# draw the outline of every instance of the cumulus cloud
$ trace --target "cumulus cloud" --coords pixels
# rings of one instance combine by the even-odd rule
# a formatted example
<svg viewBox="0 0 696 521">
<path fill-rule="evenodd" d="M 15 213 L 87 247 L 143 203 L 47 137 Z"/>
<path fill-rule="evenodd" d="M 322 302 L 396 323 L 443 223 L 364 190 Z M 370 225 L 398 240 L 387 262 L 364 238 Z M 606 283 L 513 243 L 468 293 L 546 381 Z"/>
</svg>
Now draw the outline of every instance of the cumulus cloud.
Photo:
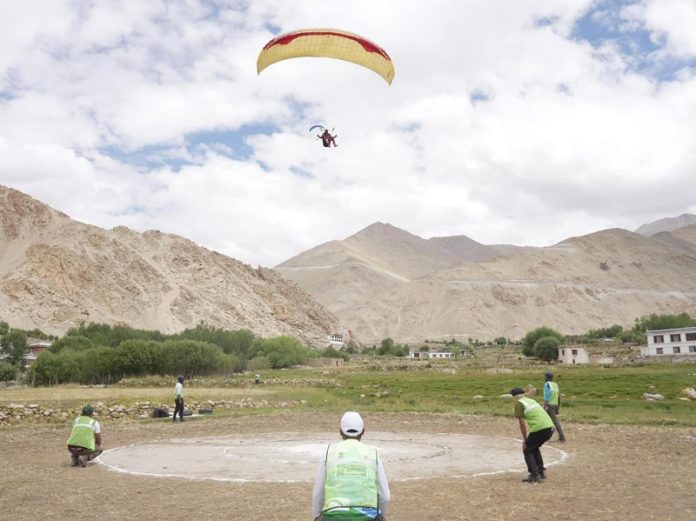
<svg viewBox="0 0 696 521">
<path fill-rule="evenodd" d="M 27 24 L 26 31 L 15 30 L 3 12 L 0 27 L 0 183 L 25 191 L 80 220 L 107 227 L 123 224 L 138 230 L 156 229 L 185 236 L 203 245 L 252 264 L 273 265 L 324 241 L 343 238 L 376 221 L 388 222 L 425 237 L 464 234 L 484 243 L 550 244 L 571 236 L 616 226 L 632 228 L 656 218 L 696 210 L 693 176 L 696 105 L 696 80 L 688 63 L 670 77 L 656 78 L 634 66 L 636 57 L 611 40 L 612 31 L 650 31 L 659 49 L 633 49 L 654 61 L 693 54 L 692 32 L 687 31 L 692 2 L 646 0 L 625 8 L 614 2 L 538 0 L 463 2 L 450 0 L 387 2 L 333 2 L 262 0 L 235 3 L 95 0 L 88 2 L 28 2 L 1 8 Z M 396 65 L 396 77 L 391 87 L 372 72 L 345 62 L 305 59 L 276 63 L 257 77 L 255 63 L 260 47 L 278 32 L 304 27 L 339 27 L 364 35 L 388 50 Z M 325 150 L 307 129 L 316 122 L 336 129 L 339 147 Z M 608 37 L 584 35 L 578 22 L 589 14 Z"/>
</svg>

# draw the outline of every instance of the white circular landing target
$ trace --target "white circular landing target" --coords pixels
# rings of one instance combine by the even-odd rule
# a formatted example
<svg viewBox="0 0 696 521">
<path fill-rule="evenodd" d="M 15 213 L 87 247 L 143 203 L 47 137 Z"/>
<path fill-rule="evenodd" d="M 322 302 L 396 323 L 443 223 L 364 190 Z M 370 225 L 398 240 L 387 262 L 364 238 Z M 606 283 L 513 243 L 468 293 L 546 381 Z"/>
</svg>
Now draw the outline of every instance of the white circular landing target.
<svg viewBox="0 0 696 521">
<path fill-rule="evenodd" d="M 117 448 L 105 451 L 97 461 L 111 470 L 139 475 L 225 481 L 252 482 L 285 482 L 312 481 L 319 461 L 328 444 L 340 441 L 336 433 L 268 433 L 255 435 L 196 438 L 160 441 Z M 362 441 L 378 448 L 388 477 L 390 481 L 436 478 L 457 478 L 525 470 L 520 440 L 470 435 L 367 432 Z M 546 467 L 563 461 L 567 454 L 547 444 L 541 448 Z"/>
</svg>

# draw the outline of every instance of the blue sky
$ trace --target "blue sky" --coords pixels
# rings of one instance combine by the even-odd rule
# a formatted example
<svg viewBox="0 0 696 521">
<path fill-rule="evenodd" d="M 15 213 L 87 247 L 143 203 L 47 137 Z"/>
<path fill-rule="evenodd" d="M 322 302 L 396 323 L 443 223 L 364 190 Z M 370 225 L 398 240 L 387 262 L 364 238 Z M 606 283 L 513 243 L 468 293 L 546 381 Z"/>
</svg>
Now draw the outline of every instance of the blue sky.
<svg viewBox="0 0 696 521">
<path fill-rule="evenodd" d="M 156 229 L 177 234 L 248 263 L 272 266 L 322 242 L 346 237 L 375 221 L 387 222 L 421 236 L 466 235 L 480 242 L 543 245 L 610 227 L 633 229 L 650 220 L 696 211 L 695 157 L 696 81 L 696 3 L 692 0 L 521 0 L 404 2 L 364 2 L 318 3 L 312 0 L 198 1 L 27 1 L 0 6 L 0 183 L 25 192 L 79 220 L 108 228 L 122 224 L 138 231 Z M 274 34 L 306 27 L 335 27 L 361 34 L 385 48 L 395 62 L 396 76 L 391 87 L 373 73 L 350 63 L 321 59 L 302 59 L 276 63 L 257 76 L 256 59 L 260 49 Z M 337 129 L 339 148 L 325 150 L 307 129 L 316 122 Z"/>
</svg>

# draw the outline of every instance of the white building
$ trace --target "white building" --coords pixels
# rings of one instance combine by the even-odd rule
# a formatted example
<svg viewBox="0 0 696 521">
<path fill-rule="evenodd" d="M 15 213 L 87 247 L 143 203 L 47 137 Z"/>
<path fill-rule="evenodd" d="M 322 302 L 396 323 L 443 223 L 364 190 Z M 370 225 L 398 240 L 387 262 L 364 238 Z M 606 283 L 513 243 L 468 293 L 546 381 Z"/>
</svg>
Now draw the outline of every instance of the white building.
<svg viewBox="0 0 696 521">
<path fill-rule="evenodd" d="M 646 331 L 647 341 L 647 346 L 641 349 L 642 356 L 687 355 L 696 356 L 696 327 L 687 327 L 659 330 L 650 330 Z"/>
<path fill-rule="evenodd" d="M 344 346 L 344 339 L 343 334 L 337 334 L 339 333 L 335 334 L 328 335 L 327 339 L 329 346 L 341 348 Z"/>
<path fill-rule="evenodd" d="M 559 363 L 572 365 L 577 364 L 612 364 L 614 361 L 614 357 L 601 352 L 597 352 L 589 353 L 587 349 L 582 347 L 577 347 L 563 346 L 559 348 L 558 355 L 558 359 Z"/>
<path fill-rule="evenodd" d="M 452 359 L 452 353 L 448 351 L 433 350 L 427 351 L 422 351 L 415 349 L 409 350 L 409 358 L 418 359 Z"/>
</svg>

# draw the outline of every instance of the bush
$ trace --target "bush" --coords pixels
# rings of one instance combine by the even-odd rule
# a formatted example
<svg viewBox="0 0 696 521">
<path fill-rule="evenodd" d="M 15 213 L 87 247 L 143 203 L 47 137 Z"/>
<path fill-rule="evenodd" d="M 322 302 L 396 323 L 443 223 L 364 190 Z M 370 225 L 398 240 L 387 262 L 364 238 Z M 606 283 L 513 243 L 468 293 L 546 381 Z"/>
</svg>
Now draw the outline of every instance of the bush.
<svg viewBox="0 0 696 521">
<path fill-rule="evenodd" d="M 259 356 L 263 356 L 267 357 L 273 369 L 277 369 L 287 367 L 304 363 L 308 359 L 310 354 L 308 348 L 303 345 L 298 339 L 290 336 L 281 336 L 267 339 L 257 339 L 251 348 L 249 356 L 252 358 Z"/>
<path fill-rule="evenodd" d="M 18 372 L 18 368 L 11 364 L 0 360 L 0 381 L 5 382 L 15 380 L 17 376 Z"/>
<path fill-rule="evenodd" d="M 271 369 L 271 364 L 269 359 L 265 356 L 258 356 L 253 358 L 249 361 L 247 366 L 248 370 L 252 371 L 263 370 Z"/>
</svg>

